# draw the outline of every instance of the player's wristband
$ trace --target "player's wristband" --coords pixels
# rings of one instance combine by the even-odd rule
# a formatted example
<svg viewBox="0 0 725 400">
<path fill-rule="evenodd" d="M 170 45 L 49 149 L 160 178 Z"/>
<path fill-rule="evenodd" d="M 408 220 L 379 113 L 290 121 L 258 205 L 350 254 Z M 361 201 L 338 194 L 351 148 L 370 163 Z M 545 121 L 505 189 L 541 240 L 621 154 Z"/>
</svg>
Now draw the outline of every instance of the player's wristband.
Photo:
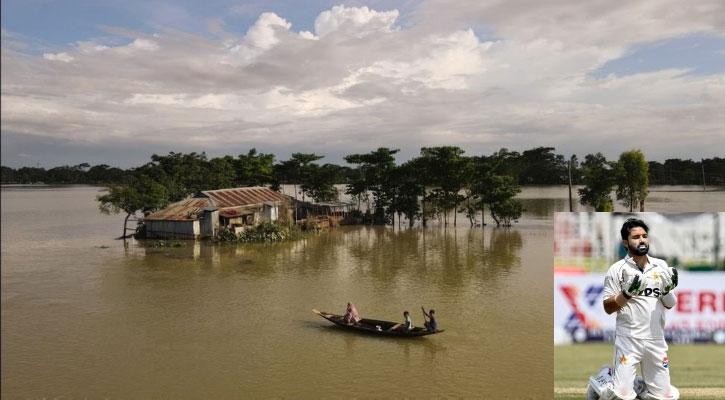
<svg viewBox="0 0 725 400">
<path fill-rule="evenodd" d="M 667 294 L 661 298 L 661 300 L 663 304 L 666 308 L 670 309 L 675 306 L 677 302 L 677 298 L 675 294 L 672 291 Z"/>
<path fill-rule="evenodd" d="M 620 308 L 624 306 L 628 302 L 631 297 L 627 297 L 625 293 L 621 292 L 615 296 L 615 302 Z"/>
</svg>

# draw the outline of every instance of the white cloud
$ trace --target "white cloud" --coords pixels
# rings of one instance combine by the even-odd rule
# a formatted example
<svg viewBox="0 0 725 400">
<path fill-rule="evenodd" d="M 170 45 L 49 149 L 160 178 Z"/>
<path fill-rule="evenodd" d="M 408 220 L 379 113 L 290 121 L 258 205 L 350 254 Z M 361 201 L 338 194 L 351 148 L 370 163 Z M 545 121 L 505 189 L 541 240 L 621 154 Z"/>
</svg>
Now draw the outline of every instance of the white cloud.
<svg viewBox="0 0 725 400">
<path fill-rule="evenodd" d="M 232 154 L 253 146 L 262 149 L 320 146 L 308 150 L 330 155 L 366 151 L 383 145 L 402 148 L 408 154 L 416 154 L 421 146 L 460 144 L 470 153 L 490 153 L 501 147 L 520 150 L 547 144 L 562 152 L 577 152 L 581 159 L 587 152 L 602 151 L 611 156 L 631 147 L 645 148 L 648 158 L 710 156 L 719 150 L 709 144 L 721 137 L 724 119 L 723 75 L 691 76 L 684 70 L 668 69 L 621 77 L 594 78 L 591 73 L 608 61 L 626 54 L 636 43 L 712 31 L 711 1 L 687 9 L 685 19 L 653 5 L 658 2 L 615 3 L 605 2 L 463 2 L 456 9 L 428 0 L 404 27 L 395 27 L 399 12 L 337 6 L 317 16 L 314 33 L 293 31 L 291 23 L 275 13 L 262 13 L 244 34 L 227 34 L 214 37 L 167 31 L 154 35 L 125 31 L 116 34 L 132 38 L 124 45 L 109 46 L 90 40 L 77 42 L 74 47 L 40 57 L 2 48 L 2 132 L 100 144 L 135 143 L 160 152 L 172 150 Z"/>
<path fill-rule="evenodd" d="M 364 7 L 358 8 L 354 7 L 348 8 L 342 5 L 338 6 L 334 6 L 331 10 L 322 12 L 315 20 L 315 31 L 318 36 L 323 37 L 333 32 L 340 31 L 353 36 L 362 37 L 377 32 L 389 32 L 399 15 L 398 11 L 394 10 L 385 12 L 378 12 Z"/>
<path fill-rule="evenodd" d="M 65 52 L 55 53 L 57 54 L 49 53 L 44 53 L 43 56 L 44 59 L 54 61 L 59 61 L 68 63 L 74 60 L 74 57 L 69 54 Z"/>
<path fill-rule="evenodd" d="M 88 54 L 92 53 L 99 52 L 109 49 L 109 47 L 104 45 L 99 44 L 93 41 L 80 41 L 76 43 L 76 47 L 79 52 L 83 54 Z"/>
<path fill-rule="evenodd" d="M 259 18 L 254 25 L 249 28 L 246 35 L 246 43 L 251 46 L 263 49 L 269 49 L 281 41 L 277 36 L 277 30 L 281 29 L 286 31 L 291 28 L 291 23 L 289 23 L 284 19 L 273 13 L 263 13 Z"/>
<path fill-rule="evenodd" d="M 137 38 L 131 43 L 130 47 L 144 51 L 148 51 L 152 52 L 158 50 L 159 48 L 158 44 L 154 41 L 146 39 L 141 38 Z"/>
</svg>

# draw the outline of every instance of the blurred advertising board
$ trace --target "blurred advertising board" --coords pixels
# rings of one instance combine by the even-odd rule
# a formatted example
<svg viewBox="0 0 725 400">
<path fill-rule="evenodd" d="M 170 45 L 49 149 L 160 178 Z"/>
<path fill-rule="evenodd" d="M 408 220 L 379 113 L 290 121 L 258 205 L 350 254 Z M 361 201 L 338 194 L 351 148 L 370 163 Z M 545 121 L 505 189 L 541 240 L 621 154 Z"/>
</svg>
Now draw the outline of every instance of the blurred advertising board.
<svg viewBox="0 0 725 400">
<path fill-rule="evenodd" d="M 619 231 L 626 218 L 633 217 L 642 219 L 649 226 L 650 255 L 666 260 L 669 264 L 687 268 L 711 270 L 723 268 L 723 259 L 725 255 L 725 213 L 711 212 L 689 213 L 659 213 L 653 212 L 631 213 L 564 213 L 556 212 L 554 216 L 554 245 L 555 265 L 558 270 L 582 270 L 594 272 L 604 272 L 613 261 L 622 258 L 625 254 Z"/>
<path fill-rule="evenodd" d="M 677 305 L 666 312 L 665 334 L 668 342 L 679 343 L 714 342 L 725 344 L 725 272 L 690 272 L 679 270 L 679 286 L 674 291 L 678 298 Z M 604 273 L 554 273 L 554 307 L 555 345 L 593 341 L 614 342 L 616 314 L 607 315 L 603 308 L 603 299 Z"/>
</svg>

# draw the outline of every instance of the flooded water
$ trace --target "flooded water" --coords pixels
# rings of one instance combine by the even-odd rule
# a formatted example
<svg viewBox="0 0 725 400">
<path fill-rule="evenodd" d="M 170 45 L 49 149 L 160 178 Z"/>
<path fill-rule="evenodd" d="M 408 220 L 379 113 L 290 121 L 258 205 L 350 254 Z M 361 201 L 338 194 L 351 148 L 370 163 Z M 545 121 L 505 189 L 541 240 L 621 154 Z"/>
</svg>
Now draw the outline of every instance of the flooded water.
<svg viewBox="0 0 725 400">
<path fill-rule="evenodd" d="M 274 398 L 357 397 L 551 398 L 553 383 L 553 292 L 551 212 L 568 210 L 567 188 L 527 188 L 521 196 L 528 211 L 513 229 L 473 228 L 459 215 L 459 226 L 401 229 L 390 227 L 341 227 L 294 242 L 268 245 L 213 245 L 189 242 L 182 248 L 150 248 L 134 240 L 126 250 L 117 238 L 124 216 L 99 214 L 94 200 L 99 188 L 80 186 L 50 187 L 2 187 L 2 392 L 4 398 L 76 397 L 171 398 Z M 312 308 L 343 314 L 347 301 L 353 301 L 363 317 L 402 321 L 402 310 L 410 310 L 415 325 L 423 325 L 420 307 L 435 308 L 443 333 L 416 339 L 388 339 L 347 333 L 311 312 Z M 694 211 L 712 203 L 723 209 L 725 192 L 692 193 L 647 205 L 650 212 L 658 206 Z"/>
</svg>

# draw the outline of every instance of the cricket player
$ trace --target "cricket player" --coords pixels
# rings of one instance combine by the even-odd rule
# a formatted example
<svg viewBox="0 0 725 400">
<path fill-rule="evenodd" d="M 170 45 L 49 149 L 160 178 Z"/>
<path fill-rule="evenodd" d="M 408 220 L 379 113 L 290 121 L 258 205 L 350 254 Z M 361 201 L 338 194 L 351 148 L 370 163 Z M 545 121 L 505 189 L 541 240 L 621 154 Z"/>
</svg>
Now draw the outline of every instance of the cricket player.
<svg viewBox="0 0 725 400">
<path fill-rule="evenodd" d="M 676 304 L 676 297 L 672 290 L 677 286 L 678 278 L 676 269 L 669 267 L 665 261 L 647 255 L 649 249 L 648 234 L 649 229 L 643 221 L 635 218 L 626 219 L 621 229 L 622 244 L 628 252 L 627 256 L 610 267 L 605 278 L 603 307 L 608 314 L 617 313 L 616 322 L 614 358 L 611 384 L 601 385 L 599 394 L 602 399 L 614 399 L 631 400 L 637 397 L 653 399 L 679 399 L 679 392 L 670 383 L 667 353 L 668 347 L 664 338 L 665 308 L 670 309 Z M 634 391 L 636 372 L 639 363 L 647 390 L 639 395 Z"/>
</svg>

